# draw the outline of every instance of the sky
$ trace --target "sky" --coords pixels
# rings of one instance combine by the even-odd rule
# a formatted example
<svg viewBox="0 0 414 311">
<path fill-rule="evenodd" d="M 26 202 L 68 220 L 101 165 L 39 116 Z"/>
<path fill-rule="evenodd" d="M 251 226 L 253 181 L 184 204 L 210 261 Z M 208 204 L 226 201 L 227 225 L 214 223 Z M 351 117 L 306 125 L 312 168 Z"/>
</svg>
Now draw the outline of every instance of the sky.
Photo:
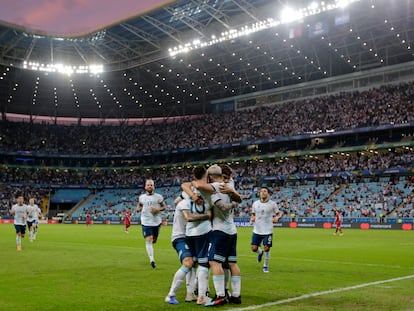
<svg viewBox="0 0 414 311">
<path fill-rule="evenodd" d="M 111 24 L 139 15 L 168 3 L 175 2 L 171 0 L 0 0 L 0 20 L 7 23 L 21 26 L 36 33 L 42 34 L 46 33 L 58 36 L 79 36 L 94 32 Z"/>
</svg>

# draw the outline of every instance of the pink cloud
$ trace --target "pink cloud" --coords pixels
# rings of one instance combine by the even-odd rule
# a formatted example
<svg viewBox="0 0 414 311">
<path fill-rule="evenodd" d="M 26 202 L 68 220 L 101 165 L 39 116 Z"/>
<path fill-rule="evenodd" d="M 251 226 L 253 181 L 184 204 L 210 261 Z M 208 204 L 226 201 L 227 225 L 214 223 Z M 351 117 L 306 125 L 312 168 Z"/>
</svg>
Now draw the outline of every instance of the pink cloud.
<svg viewBox="0 0 414 311">
<path fill-rule="evenodd" d="M 0 11 L 0 20 L 28 28 L 35 32 L 37 31 L 49 33 L 57 35 L 72 35 L 89 33 L 113 23 L 135 16 L 143 14 L 146 12 L 175 1 L 169 0 L 147 0 L 143 1 L 133 0 L 18 0 L 2 0 L 2 7 Z"/>
</svg>

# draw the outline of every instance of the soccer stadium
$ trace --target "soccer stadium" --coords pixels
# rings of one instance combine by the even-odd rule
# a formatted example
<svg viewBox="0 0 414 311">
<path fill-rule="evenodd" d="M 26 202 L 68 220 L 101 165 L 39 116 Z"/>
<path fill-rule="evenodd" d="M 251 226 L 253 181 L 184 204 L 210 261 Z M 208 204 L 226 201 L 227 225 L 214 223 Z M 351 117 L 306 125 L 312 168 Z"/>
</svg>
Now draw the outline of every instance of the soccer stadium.
<svg viewBox="0 0 414 311">
<path fill-rule="evenodd" d="M 183 281 L 172 301 L 169 289 L 181 261 L 171 244 L 178 196 L 194 205 L 196 200 L 183 198 L 183 185 L 192 181 L 195 168 L 231 167 L 232 188 L 241 201 L 231 207 L 231 223 L 237 227 L 237 262 L 242 275 L 231 275 L 230 296 L 219 309 L 230 310 L 413 310 L 414 301 L 414 150 L 414 6 L 410 0 L 345 0 L 305 1 L 246 0 L 58 1 L 34 0 L 17 2 L 4 0 L 0 10 L 0 279 L 0 311 L 24 307 L 36 310 L 155 310 L 164 309 L 191 310 L 211 305 L 189 299 L 189 281 Z M 252 247 L 253 218 L 264 187 L 281 216 L 272 224 L 271 251 L 256 252 Z M 149 179 L 154 181 L 154 192 L 162 198 L 159 237 L 148 245 L 142 199 Z M 19 197 L 28 205 L 30 197 L 39 208 L 38 236 L 27 228 L 25 238 L 15 230 Z M 209 291 L 218 298 L 215 275 L 210 275 Z"/>
</svg>

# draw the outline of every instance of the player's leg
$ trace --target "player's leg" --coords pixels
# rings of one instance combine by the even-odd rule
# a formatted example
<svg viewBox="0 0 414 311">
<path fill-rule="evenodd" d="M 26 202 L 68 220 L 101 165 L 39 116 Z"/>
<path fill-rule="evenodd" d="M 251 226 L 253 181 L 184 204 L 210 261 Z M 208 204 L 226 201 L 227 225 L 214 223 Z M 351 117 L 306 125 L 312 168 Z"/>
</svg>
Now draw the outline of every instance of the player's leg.
<svg viewBox="0 0 414 311">
<path fill-rule="evenodd" d="M 156 266 L 154 258 L 153 238 L 153 227 L 147 226 L 142 225 L 142 230 L 145 241 L 147 255 L 148 255 L 152 268 L 155 268 Z"/>
<path fill-rule="evenodd" d="M 264 237 L 263 242 L 264 248 L 263 246 L 264 255 L 263 272 L 267 273 L 268 271 L 269 273 L 268 267 L 270 259 L 270 249 L 272 246 L 273 235 L 271 234 Z"/>
<path fill-rule="evenodd" d="M 262 244 L 263 237 L 257 234 L 253 233 L 252 235 L 251 246 L 251 250 L 256 253 L 257 253 L 257 261 L 260 262 L 261 262 L 263 254 L 263 250 L 260 248 L 261 242 Z"/>
<path fill-rule="evenodd" d="M 215 296 L 212 301 L 206 304 L 206 306 L 215 306 L 219 305 L 226 304 L 228 301 L 225 295 L 225 282 L 224 271 L 222 265 L 227 259 L 228 247 L 228 239 L 229 235 L 225 234 L 224 232 L 218 231 L 213 231 L 211 235 L 211 245 L 209 255 L 209 262 L 213 277 L 213 282 L 215 290 Z"/>
<path fill-rule="evenodd" d="M 228 262 L 231 273 L 231 282 L 232 294 L 229 298 L 229 302 L 236 304 L 241 304 L 241 274 L 240 269 L 237 263 L 237 234 L 230 236 L 229 241 L 229 249 Z"/>
<path fill-rule="evenodd" d="M 187 246 L 184 239 L 180 239 L 174 243 L 174 247 L 180 256 L 180 260 L 182 264 L 180 268 L 175 272 L 173 279 L 170 289 L 165 301 L 171 304 L 177 304 L 179 303 L 176 298 L 176 294 L 179 289 L 186 278 L 186 276 L 191 270 L 193 266 L 193 262 L 192 255 Z"/>
</svg>

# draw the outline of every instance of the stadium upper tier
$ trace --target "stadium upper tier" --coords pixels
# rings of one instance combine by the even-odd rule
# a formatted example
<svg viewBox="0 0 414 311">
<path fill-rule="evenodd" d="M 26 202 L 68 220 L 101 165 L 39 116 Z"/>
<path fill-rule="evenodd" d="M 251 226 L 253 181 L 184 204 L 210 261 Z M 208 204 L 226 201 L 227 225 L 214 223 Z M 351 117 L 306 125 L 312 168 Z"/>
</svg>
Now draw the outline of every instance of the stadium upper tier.
<svg viewBox="0 0 414 311">
<path fill-rule="evenodd" d="M 409 0 L 394 1 L 376 0 L 332 0 L 318 1 L 230 0 L 226 1 L 208 0 L 186 1 L 169 1 L 167 5 L 141 15 L 103 28 L 91 34 L 57 37 L 52 34 L 34 32 L 25 28 L 3 23 L 0 27 L 0 111 L 7 117 L 23 114 L 52 121 L 59 117 L 84 120 L 90 118 L 105 120 L 112 118 L 123 120 L 137 118 L 143 119 L 156 117 L 167 118 L 186 115 L 200 115 L 211 111 L 211 102 L 291 86 L 365 72 L 374 69 L 384 69 L 394 65 L 404 65 L 414 60 L 412 49 L 414 37 L 414 8 Z M 390 77 L 389 81 L 395 81 L 397 77 Z"/>
<path fill-rule="evenodd" d="M 283 104 L 231 112 L 206 114 L 197 118 L 187 118 L 170 122 L 135 124 L 78 126 L 52 125 L 25 122 L 21 123 L 0 121 L 0 152 L 27 152 L 31 154 L 64 155 L 117 155 L 124 156 L 184 149 L 188 151 L 194 148 L 204 148 L 217 145 L 249 143 L 251 145 L 259 144 L 262 140 L 280 140 L 281 145 L 288 149 L 289 141 L 295 141 L 299 137 L 312 134 L 316 137 L 343 131 L 350 133 L 359 128 L 367 128 L 364 132 L 373 132 L 373 137 L 377 128 L 405 126 L 410 137 L 414 120 L 414 82 L 395 84 L 363 91 L 358 91 L 289 102 Z M 402 139 L 405 137 L 398 136 L 391 139 Z"/>
</svg>

